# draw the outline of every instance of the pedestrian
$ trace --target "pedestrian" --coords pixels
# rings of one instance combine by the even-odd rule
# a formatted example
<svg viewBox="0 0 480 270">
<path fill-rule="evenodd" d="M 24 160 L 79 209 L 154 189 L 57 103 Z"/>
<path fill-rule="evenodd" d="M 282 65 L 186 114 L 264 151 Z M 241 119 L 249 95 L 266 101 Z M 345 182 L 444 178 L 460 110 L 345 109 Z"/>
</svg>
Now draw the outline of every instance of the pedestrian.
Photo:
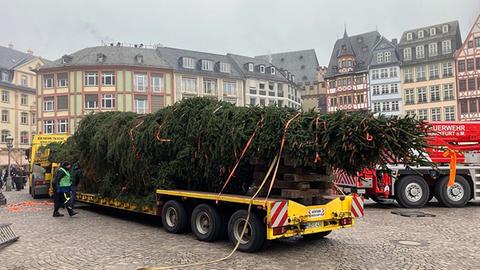
<svg viewBox="0 0 480 270">
<path fill-rule="evenodd" d="M 71 217 L 77 214 L 73 209 L 71 205 L 71 194 L 70 196 L 72 182 L 70 173 L 71 165 L 69 162 L 63 162 L 61 166 L 57 171 L 55 176 L 55 180 L 53 181 L 52 185 L 54 192 L 54 208 L 53 217 L 60 217 L 65 215 L 59 213 L 59 209 L 64 205 Z"/>
<path fill-rule="evenodd" d="M 81 171 L 79 162 L 77 162 L 73 165 L 71 175 L 72 179 L 71 196 L 71 203 L 73 208 L 75 208 L 75 204 L 77 188 L 80 181 L 82 177 L 82 173 Z"/>
</svg>

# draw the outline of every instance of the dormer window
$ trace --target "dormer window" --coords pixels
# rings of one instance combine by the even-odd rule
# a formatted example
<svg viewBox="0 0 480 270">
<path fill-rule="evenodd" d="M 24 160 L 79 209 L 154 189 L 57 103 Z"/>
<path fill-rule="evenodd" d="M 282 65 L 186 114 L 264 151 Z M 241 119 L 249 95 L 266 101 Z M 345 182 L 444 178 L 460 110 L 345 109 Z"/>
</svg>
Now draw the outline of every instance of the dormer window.
<svg viewBox="0 0 480 270">
<path fill-rule="evenodd" d="M 442 33 L 447 33 L 449 30 L 449 26 L 447 25 L 443 25 L 442 28 Z"/>
<path fill-rule="evenodd" d="M 231 73 L 231 65 L 228 63 L 226 63 L 220 62 L 220 72 L 225 73 Z"/>
<path fill-rule="evenodd" d="M 436 34 L 436 27 L 435 29 L 434 27 L 430 29 L 430 36 L 435 36 Z"/>
<path fill-rule="evenodd" d="M 213 71 L 213 61 L 207 60 L 201 60 L 201 64 L 202 70 L 209 71 Z"/>
<path fill-rule="evenodd" d="M 411 34 L 410 32 L 406 34 L 406 39 L 410 41 L 411 39 L 412 41 L 413 37 L 412 32 Z"/>
<path fill-rule="evenodd" d="M 383 63 L 383 53 L 377 53 L 377 63 Z"/>
<path fill-rule="evenodd" d="M 182 66 L 183 68 L 194 69 L 195 67 L 194 59 L 189 57 L 182 57 Z"/>
<path fill-rule="evenodd" d="M 62 64 L 66 64 L 70 62 L 72 58 L 71 56 L 65 55 L 63 55 L 61 60 Z"/>
<path fill-rule="evenodd" d="M 270 73 L 271 75 L 275 75 L 276 69 L 275 71 L 275 67 L 270 67 Z"/>
<path fill-rule="evenodd" d="M 291 75 L 291 81 L 294 82 L 295 80 L 295 76 L 293 75 Z"/>
<path fill-rule="evenodd" d="M 265 73 L 265 66 L 264 65 L 260 65 L 259 68 L 260 73 Z"/>
<path fill-rule="evenodd" d="M 106 58 L 106 56 L 104 54 L 100 53 L 98 54 L 97 55 L 97 61 L 98 63 L 102 63 L 105 62 Z"/>
<path fill-rule="evenodd" d="M 391 61 L 391 53 L 389 52 L 385 52 L 384 55 L 385 63 L 387 63 Z"/>
<path fill-rule="evenodd" d="M 252 63 L 248 63 L 248 71 L 250 72 L 254 72 L 254 64 Z"/>
<path fill-rule="evenodd" d="M 142 64 L 143 62 L 143 55 L 137 54 L 135 57 L 135 62 L 138 64 Z"/>
<path fill-rule="evenodd" d="M 418 31 L 417 36 L 418 34 L 418 38 L 424 38 L 424 32 L 425 31 L 422 30 Z"/>
</svg>

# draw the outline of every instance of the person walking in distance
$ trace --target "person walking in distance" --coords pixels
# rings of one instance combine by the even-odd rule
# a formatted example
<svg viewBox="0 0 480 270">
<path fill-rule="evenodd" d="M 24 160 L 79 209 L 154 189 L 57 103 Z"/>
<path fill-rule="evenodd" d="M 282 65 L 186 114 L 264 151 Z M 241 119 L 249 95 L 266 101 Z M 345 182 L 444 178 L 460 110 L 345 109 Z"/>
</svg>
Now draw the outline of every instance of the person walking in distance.
<svg viewBox="0 0 480 270">
<path fill-rule="evenodd" d="M 71 164 L 68 162 L 63 162 L 61 166 L 58 170 L 56 174 L 55 179 L 52 185 L 54 192 L 54 208 L 53 217 L 60 217 L 64 215 L 59 213 L 59 209 L 64 205 L 71 217 L 77 214 L 73 209 L 71 205 L 71 194 L 70 196 L 72 182 L 70 174 Z"/>
<path fill-rule="evenodd" d="M 73 208 L 75 208 L 75 204 L 76 194 L 77 188 L 82 176 L 82 172 L 81 171 L 79 162 L 76 162 L 73 166 L 71 174 L 72 181 L 71 192 L 71 204 Z"/>
</svg>

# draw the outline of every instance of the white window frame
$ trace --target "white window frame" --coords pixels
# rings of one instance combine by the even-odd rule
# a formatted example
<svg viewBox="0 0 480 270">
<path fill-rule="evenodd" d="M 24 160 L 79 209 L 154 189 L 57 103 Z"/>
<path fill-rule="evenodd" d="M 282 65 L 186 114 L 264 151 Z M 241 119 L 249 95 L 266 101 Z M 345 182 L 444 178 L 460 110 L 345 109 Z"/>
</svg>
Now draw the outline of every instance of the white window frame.
<svg viewBox="0 0 480 270">
<path fill-rule="evenodd" d="M 102 109 L 114 109 L 116 104 L 115 103 L 116 99 L 115 94 L 107 94 L 103 93 L 101 98 L 102 100 Z M 110 106 L 107 106 L 108 101 L 110 104 Z"/>
<path fill-rule="evenodd" d="M 21 112 L 20 117 L 20 123 L 24 125 L 27 125 L 28 123 L 28 113 L 24 112 Z"/>
<path fill-rule="evenodd" d="M 254 64 L 252 63 L 248 63 L 248 71 L 250 72 L 254 72 Z"/>
<path fill-rule="evenodd" d="M 451 40 L 443 40 L 442 43 L 442 54 L 447 54 L 452 52 L 451 44 Z"/>
<path fill-rule="evenodd" d="M 209 60 L 201 60 L 201 66 L 202 70 L 207 71 L 213 71 L 214 65 L 213 61 Z"/>
<path fill-rule="evenodd" d="M 424 30 L 419 30 L 417 34 L 418 38 L 421 39 L 419 38 L 424 38 Z"/>
<path fill-rule="evenodd" d="M 151 77 L 151 82 L 152 92 L 159 93 L 165 92 L 164 91 L 164 78 L 163 74 L 153 74 Z"/>
<path fill-rule="evenodd" d="M 21 75 L 21 85 L 24 86 L 28 86 L 28 77 L 25 75 Z"/>
<path fill-rule="evenodd" d="M 36 114 L 32 112 L 31 115 L 31 124 L 34 125 L 36 124 Z"/>
<path fill-rule="evenodd" d="M 4 123 L 8 123 L 9 121 L 9 110 L 2 110 L 1 113 L 1 122 Z"/>
<path fill-rule="evenodd" d="M 442 87 L 443 96 L 443 100 L 454 100 L 455 98 L 454 89 L 453 84 L 444 84 Z"/>
<path fill-rule="evenodd" d="M 392 101 L 391 104 L 391 111 L 399 111 L 399 101 Z"/>
<path fill-rule="evenodd" d="M 27 131 L 23 131 L 21 132 L 20 133 L 20 144 L 28 144 L 29 142 L 29 136 Z"/>
<path fill-rule="evenodd" d="M 413 88 L 411 89 L 405 89 L 405 100 L 406 104 L 411 105 L 411 104 L 415 104 L 415 92 Z"/>
<path fill-rule="evenodd" d="M 429 77 L 430 81 L 432 79 L 438 79 L 440 77 L 439 74 L 438 64 L 434 63 L 436 64 L 433 64 L 429 65 Z"/>
<path fill-rule="evenodd" d="M 412 60 L 412 50 L 409 46 L 409 48 L 404 48 L 403 50 L 404 60 Z"/>
<path fill-rule="evenodd" d="M 229 96 L 235 96 L 236 94 L 236 82 L 223 81 L 223 94 Z"/>
<path fill-rule="evenodd" d="M 418 115 L 417 115 L 419 120 L 423 120 L 428 121 L 429 117 L 428 113 L 428 109 L 419 109 L 418 111 Z"/>
<path fill-rule="evenodd" d="M 57 129 L 58 133 L 65 134 L 63 133 L 68 133 L 68 119 L 58 119 L 57 122 Z"/>
<path fill-rule="evenodd" d="M 217 91 L 217 80 L 213 79 L 204 79 L 203 82 L 203 89 L 204 94 L 211 95 L 216 95 Z"/>
<path fill-rule="evenodd" d="M 270 73 L 271 75 L 275 75 L 275 67 L 271 66 L 273 67 L 270 67 Z"/>
<path fill-rule="evenodd" d="M 231 64 L 229 63 L 220 62 L 220 72 L 225 73 L 231 73 Z"/>
<path fill-rule="evenodd" d="M 391 67 L 390 66 L 389 71 L 390 78 L 394 78 L 398 77 L 398 69 L 395 67 Z"/>
<path fill-rule="evenodd" d="M 454 121 L 455 119 L 455 107 L 444 107 L 445 122 L 446 121 Z"/>
<path fill-rule="evenodd" d="M 430 36 L 435 36 L 436 34 L 436 29 L 437 28 L 433 27 L 431 28 L 430 29 Z"/>
<path fill-rule="evenodd" d="M 6 139 L 10 134 L 11 136 L 11 134 L 10 130 L 4 129 L 5 130 L 1 130 L 0 144 L 1 143 L 6 143 Z"/>
<path fill-rule="evenodd" d="M 134 100 L 135 106 L 135 112 L 139 114 L 145 114 L 147 111 L 147 100 L 145 99 L 139 99 L 135 98 Z M 139 105 L 142 104 L 142 106 Z"/>
<path fill-rule="evenodd" d="M 431 121 L 441 121 L 441 108 L 437 107 L 436 108 L 432 108 L 430 109 Z"/>
<path fill-rule="evenodd" d="M 134 76 L 135 82 L 134 80 L 135 86 L 135 91 L 140 92 L 146 92 L 148 85 L 147 74 L 143 73 L 135 73 Z"/>
<path fill-rule="evenodd" d="M 51 74 L 47 75 L 44 75 L 43 80 L 43 87 L 47 89 L 48 88 L 53 88 L 54 86 L 54 76 Z"/>
<path fill-rule="evenodd" d="M 391 54 L 390 52 L 386 52 L 385 51 L 384 56 L 385 63 L 387 63 L 391 61 Z"/>
<path fill-rule="evenodd" d="M 449 25 L 443 25 L 442 28 L 442 33 L 447 33 L 449 30 Z"/>
<path fill-rule="evenodd" d="M 106 71 L 108 72 L 102 72 L 102 86 L 114 86 L 115 84 L 115 72 L 111 71 Z M 107 79 L 111 80 L 110 81 L 110 83 L 106 83 Z"/>
<path fill-rule="evenodd" d="M 197 82 L 196 78 L 184 77 L 182 77 L 181 82 L 181 86 L 182 92 L 193 93 L 197 93 Z"/>
<path fill-rule="evenodd" d="M 44 97 L 43 104 L 44 106 L 43 111 L 46 112 L 50 112 L 54 111 L 55 107 L 55 98 L 53 97 Z"/>
<path fill-rule="evenodd" d="M 260 65 L 259 68 L 260 73 L 263 73 L 264 75 L 265 71 L 265 66 L 264 65 Z"/>
<path fill-rule="evenodd" d="M 9 91 L 5 90 L 3 90 L 2 93 L 1 98 L 2 102 L 7 103 L 9 103 Z"/>
<path fill-rule="evenodd" d="M 391 84 L 390 87 L 390 93 L 393 94 L 397 94 L 399 90 L 398 84 L 394 83 L 395 84 Z"/>
<path fill-rule="evenodd" d="M 383 53 L 378 53 L 376 54 L 377 58 L 377 63 L 383 63 L 383 59 L 384 57 Z"/>
<path fill-rule="evenodd" d="M 9 73 L 4 71 L 0 74 L 2 74 L 2 81 L 9 81 Z"/>
<path fill-rule="evenodd" d="M 409 41 L 413 39 L 413 34 L 410 32 L 406 34 L 406 39 Z"/>
<path fill-rule="evenodd" d="M 429 51 L 429 56 L 437 56 L 438 54 L 438 47 L 437 43 L 431 43 L 428 45 Z"/>
<path fill-rule="evenodd" d="M 67 87 L 68 85 L 68 74 L 67 72 L 65 78 L 61 79 L 57 74 L 57 87 Z M 64 72 L 63 74 L 65 74 Z"/>
<path fill-rule="evenodd" d="M 417 97 L 418 103 L 428 103 L 428 101 L 427 88 L 425 87 L 419 87 L 421 88 L 417 88 Z"/>
<path fill-rule="evenodd" d="M 98 94 L 97 96 L 97 100 L 93 101 L 93 104 L 90 103 L 92 102 L 85 99 L 85 109 L 98 109 Z"/>
<path fill-rule="evenodd" d="M 430 93 L 430 102 L 437 102 L 441 101 L 441 95 L 440 86 L 438 85 L 433 85 L 429 87 Z"/>
<path fill-rule="evenodd" d="M 419 45 L 417 46 L 416 47 L 416 59 L 421 59 L 425 58 L 425 50 L 424 45 Z"/>
<path fill-rule="evenodd" d="M 412 68 L 406 68 L 404 72 L 404 81 L 407 82 L 412 82 L 414 78 L 413 76 L 414 72 Z"/>
<path fill-rule="evenodd" d="M 373 85 L 372 88 L 372 94 L 375 95 L 380 95 L 380 86 L 378 85 Z"/>
<path fill-rule="evenodd" d="M 85 72 L 84 81 L 85 79 L 85 86 L 98 86 L 98 72 Z M 90 82 L 90 78 L 91 79 L 93 80 L 91 84 Z"/>
<path fill-rule="evenodd" d="M 55 124 L 54 120 L 44 120 L 43 123 L 43 133 L 46 134 L 51 134 L 55 133 Z M 52 129 L 50 130 L 49 131 L 49 126 Z"/>
<path fill-rule="evenodd" d="M 28 95 L 24 94 L 21 94 L 20 104 L 25 106 L 28 105 Z"/>
<path fill-rule="evenodd" d="M 188 69 L 194 69 L 195 67 L 195 60 L 193 58 L 187 57 L 183 57 L 182 60 L 182 67 Z"/>
</svg>

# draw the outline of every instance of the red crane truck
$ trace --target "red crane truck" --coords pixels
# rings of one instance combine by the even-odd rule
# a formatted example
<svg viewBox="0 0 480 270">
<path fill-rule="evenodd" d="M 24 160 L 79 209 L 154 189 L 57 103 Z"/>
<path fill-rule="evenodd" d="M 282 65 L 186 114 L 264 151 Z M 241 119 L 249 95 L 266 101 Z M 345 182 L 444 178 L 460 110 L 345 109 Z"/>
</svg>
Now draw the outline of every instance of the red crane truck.
<svg viewBox="0 0 480 270">
<path fill-rule="evenodd" d="M 433 148 L 426 149 L 429 159 L 437 165 L 436 169 L 429 166 L 422 166 L 410 168 L 400 164 L 388 166 L 392 173 L 388 173 L 378 170 L 366 169 L 360 174 L 356 176 L 349 176 L 340 171 L 336 172 L 335 183 L 346 193 L 359 193 L 378 202 L 386 202 L 395 200 L 404 208 L 417 208 L 422 207 L 434 197 L 443 205 L 449 207 L 464 207 L 469 200 L 480 201 L 480 122 L 431 122 L 432 132 L 426 135 L 429 143 Z M 448 187 L 451 157 L 456 152 L 456 173 L 454 186 Z"/>
</svg>

